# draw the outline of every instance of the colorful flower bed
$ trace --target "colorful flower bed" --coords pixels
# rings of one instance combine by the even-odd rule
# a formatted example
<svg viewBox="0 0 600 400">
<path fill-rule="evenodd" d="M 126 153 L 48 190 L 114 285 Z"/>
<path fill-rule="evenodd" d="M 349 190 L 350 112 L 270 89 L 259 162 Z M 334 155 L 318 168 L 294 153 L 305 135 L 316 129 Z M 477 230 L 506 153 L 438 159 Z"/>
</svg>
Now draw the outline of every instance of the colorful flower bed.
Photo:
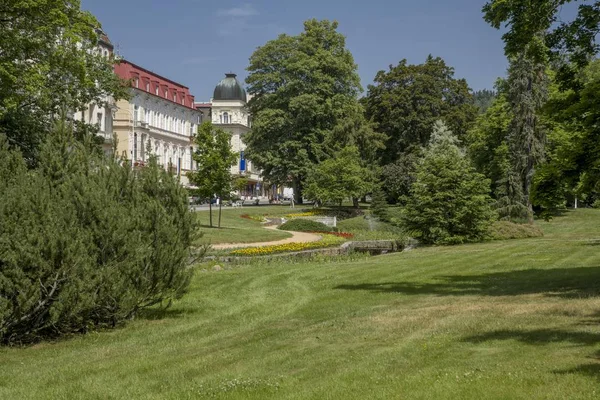
<svg viewBox="0 0 600 400">
<path fill-rule="evenodd" d="M 242 256 L 258 256 L 289 252 L 295 252 L 312 249 L 332 247 L 340 245 L 345 242 L 344 238 L 337 236 L 328 234 L 323 236 L 321 240 L 315 242 L 301 243 L 292 243 L 277 245 L 270 245 L 258 247 L 246 248 L 235 250 L 230 253 L 231 255 Z"/>
<path fill-rule="evenodd" d="M 344 232 L 322 231 L 312 231 L 308 233 L 321 234 L 333 235 L 335 236 L 347 239 L 350 239 L 354 237 L 354 233 Z"/>
</svg>

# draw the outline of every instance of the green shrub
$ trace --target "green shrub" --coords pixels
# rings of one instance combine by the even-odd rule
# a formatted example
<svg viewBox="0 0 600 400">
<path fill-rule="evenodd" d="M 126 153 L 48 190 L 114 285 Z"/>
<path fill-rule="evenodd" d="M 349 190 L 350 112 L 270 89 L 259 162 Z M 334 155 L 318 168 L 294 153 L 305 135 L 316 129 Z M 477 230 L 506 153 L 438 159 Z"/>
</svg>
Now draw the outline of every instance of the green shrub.
<svg viewBox="0 0 600 400">
<path fill-rule="evenodd" d="M 160 303 L 166 304 L 185 293 L 192 273 L 188 266 L 195 225 L 187 204 L 187 195 L 178 182 L 151 160 L 149 167 L 137 172 L 119 165 L 116 160 L 105 159 L 74 140 L 69 129 L 63 125 L 42 148 L 38 168 L 28 171 L 21 156 L 9 150 L 0 137 L 0 257 L 0 343 L 24 343 L 75 332 L 84 332 L 95 327 L 112 326 L 135 315 L 140 309 Z"/>
<path fill-rule="evenodd" d="M 519 224 L 507 221 L 496 221 L 490 228 L 489 235 L 492 240 L 497 240 L 520 239 L 538 237 L 543 236 L 543 231 L 537 226 L 529 224 Z"/>
<path fill-rule="evenodd" d="M 315 221 L 307 219 L 293 219 L 288 221 L 280 226 L 279 229 L 287 231 L 307 232 L 320 231 L 332 231 L 332 228 L 320 222 Z"/>
</svg>

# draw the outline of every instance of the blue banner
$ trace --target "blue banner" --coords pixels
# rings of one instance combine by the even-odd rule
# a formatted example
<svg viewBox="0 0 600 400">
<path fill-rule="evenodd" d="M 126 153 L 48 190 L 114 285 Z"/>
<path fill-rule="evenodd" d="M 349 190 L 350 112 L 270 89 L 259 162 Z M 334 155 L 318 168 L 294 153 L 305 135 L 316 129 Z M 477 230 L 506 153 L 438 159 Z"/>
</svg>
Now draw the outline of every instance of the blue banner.
<svg viewBox="0 0 600 400">
<path fill-rule="evenodd" d="M 246 169 L 246 162 L 244 154 L 244 151 L 241 151 L 240 154 L 240 171 L 245 171 Z"/>
</svg>

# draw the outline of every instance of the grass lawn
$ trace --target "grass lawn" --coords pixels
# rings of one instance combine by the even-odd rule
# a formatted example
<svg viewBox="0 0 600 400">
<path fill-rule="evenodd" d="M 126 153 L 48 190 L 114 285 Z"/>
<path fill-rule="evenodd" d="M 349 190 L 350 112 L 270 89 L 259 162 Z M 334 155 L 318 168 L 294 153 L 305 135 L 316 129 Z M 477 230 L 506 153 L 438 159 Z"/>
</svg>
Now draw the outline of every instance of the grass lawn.
<svg viewBox="0 0 600 400">
<path fill-rule="evenodd" d="M 164 313 L 150 312 L 123 328 L 25 348 L 0 348 L 0 399 L 189 399 L 204 398 L 243 399 L 600 399 L 600 210 L 580 210 L 546 223 L 540 221 L 545 237 L 449 247 L 431 247 L 385 256 L 327 263 L 290 263 L 242 266 L 218 272 L 197 272 L 189 294 Z"/>
<path fill-rule="evenodd" d="M 246 243 L 274 241 L 288 238 L 293 235 L 283 231 L 273 230 L 267 230 L 262 227 L 260 222 L 239 217 L 244 214 L 255 215 L 262 215 L 267 214 L 271 216 L 284 215 L 294 211 L 288 206 L 259 206 L 261 207 L 223 208 L 222 211 L 221 228 L 216 228 L 218 221 L 218 207 L 213 208 L 213 229 L 209 225 L 209 211 L 199 211 L 195 213 L 201 224 L 200 230 L 204 233 L 203 237 L 198 241 L 201 243 L 209 242 L 213 244 L 228 243 Z"/>
</svg>

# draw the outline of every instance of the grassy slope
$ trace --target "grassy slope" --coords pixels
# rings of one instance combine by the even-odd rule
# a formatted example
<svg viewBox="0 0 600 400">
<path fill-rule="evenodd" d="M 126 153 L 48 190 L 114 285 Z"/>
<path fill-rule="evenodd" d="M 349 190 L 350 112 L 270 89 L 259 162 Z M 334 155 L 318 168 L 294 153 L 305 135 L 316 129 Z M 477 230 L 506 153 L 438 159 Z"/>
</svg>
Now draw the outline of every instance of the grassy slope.
<svg viewBox="0 0 600 400">
<path fill-rule="evenodd" d="M 600 393 L 600 211 L 582 210 L 540 225 L 545 229 L 545 237 L 442 248 L 422 248 L 405 253 L 353 261 L 325 264 L 294 264 L 241 267 L 226 271 L 199 273 L 194 280 L 190 294 L 164 314 L 149 314 L 122 329 L 83 336 L 53 344 L 42 344 L 26 349 L 0 349 L 0 398 L 86 398 L 184 399 L 188 398 L 359 399 L 598 399 Z"/>
<path fill-rule="evenodd" d="M 266 206 L 260 207 L 223 208 L 222 213 L 221 228 L 209 228 L 209 215 L 208 211 L 200 211 L 196 213 L 201 223 L 201 230 L 205 235 L 200 239 L 200 243 L 209 242 L 213 244 L 228 243 L 245 243 L 274 241 L 288 238 L 292 235 L 284 231 L 268 230 L 264 229 L 259 222 L 239 217 L 243 214 L 256 215 L 262 215 L 267 214 L 275 216 L 292 212 L 289 207 Z M 213 226 L 217 226 L 218 220 L 218 208 L 213 209 Z"/>
</svg>

